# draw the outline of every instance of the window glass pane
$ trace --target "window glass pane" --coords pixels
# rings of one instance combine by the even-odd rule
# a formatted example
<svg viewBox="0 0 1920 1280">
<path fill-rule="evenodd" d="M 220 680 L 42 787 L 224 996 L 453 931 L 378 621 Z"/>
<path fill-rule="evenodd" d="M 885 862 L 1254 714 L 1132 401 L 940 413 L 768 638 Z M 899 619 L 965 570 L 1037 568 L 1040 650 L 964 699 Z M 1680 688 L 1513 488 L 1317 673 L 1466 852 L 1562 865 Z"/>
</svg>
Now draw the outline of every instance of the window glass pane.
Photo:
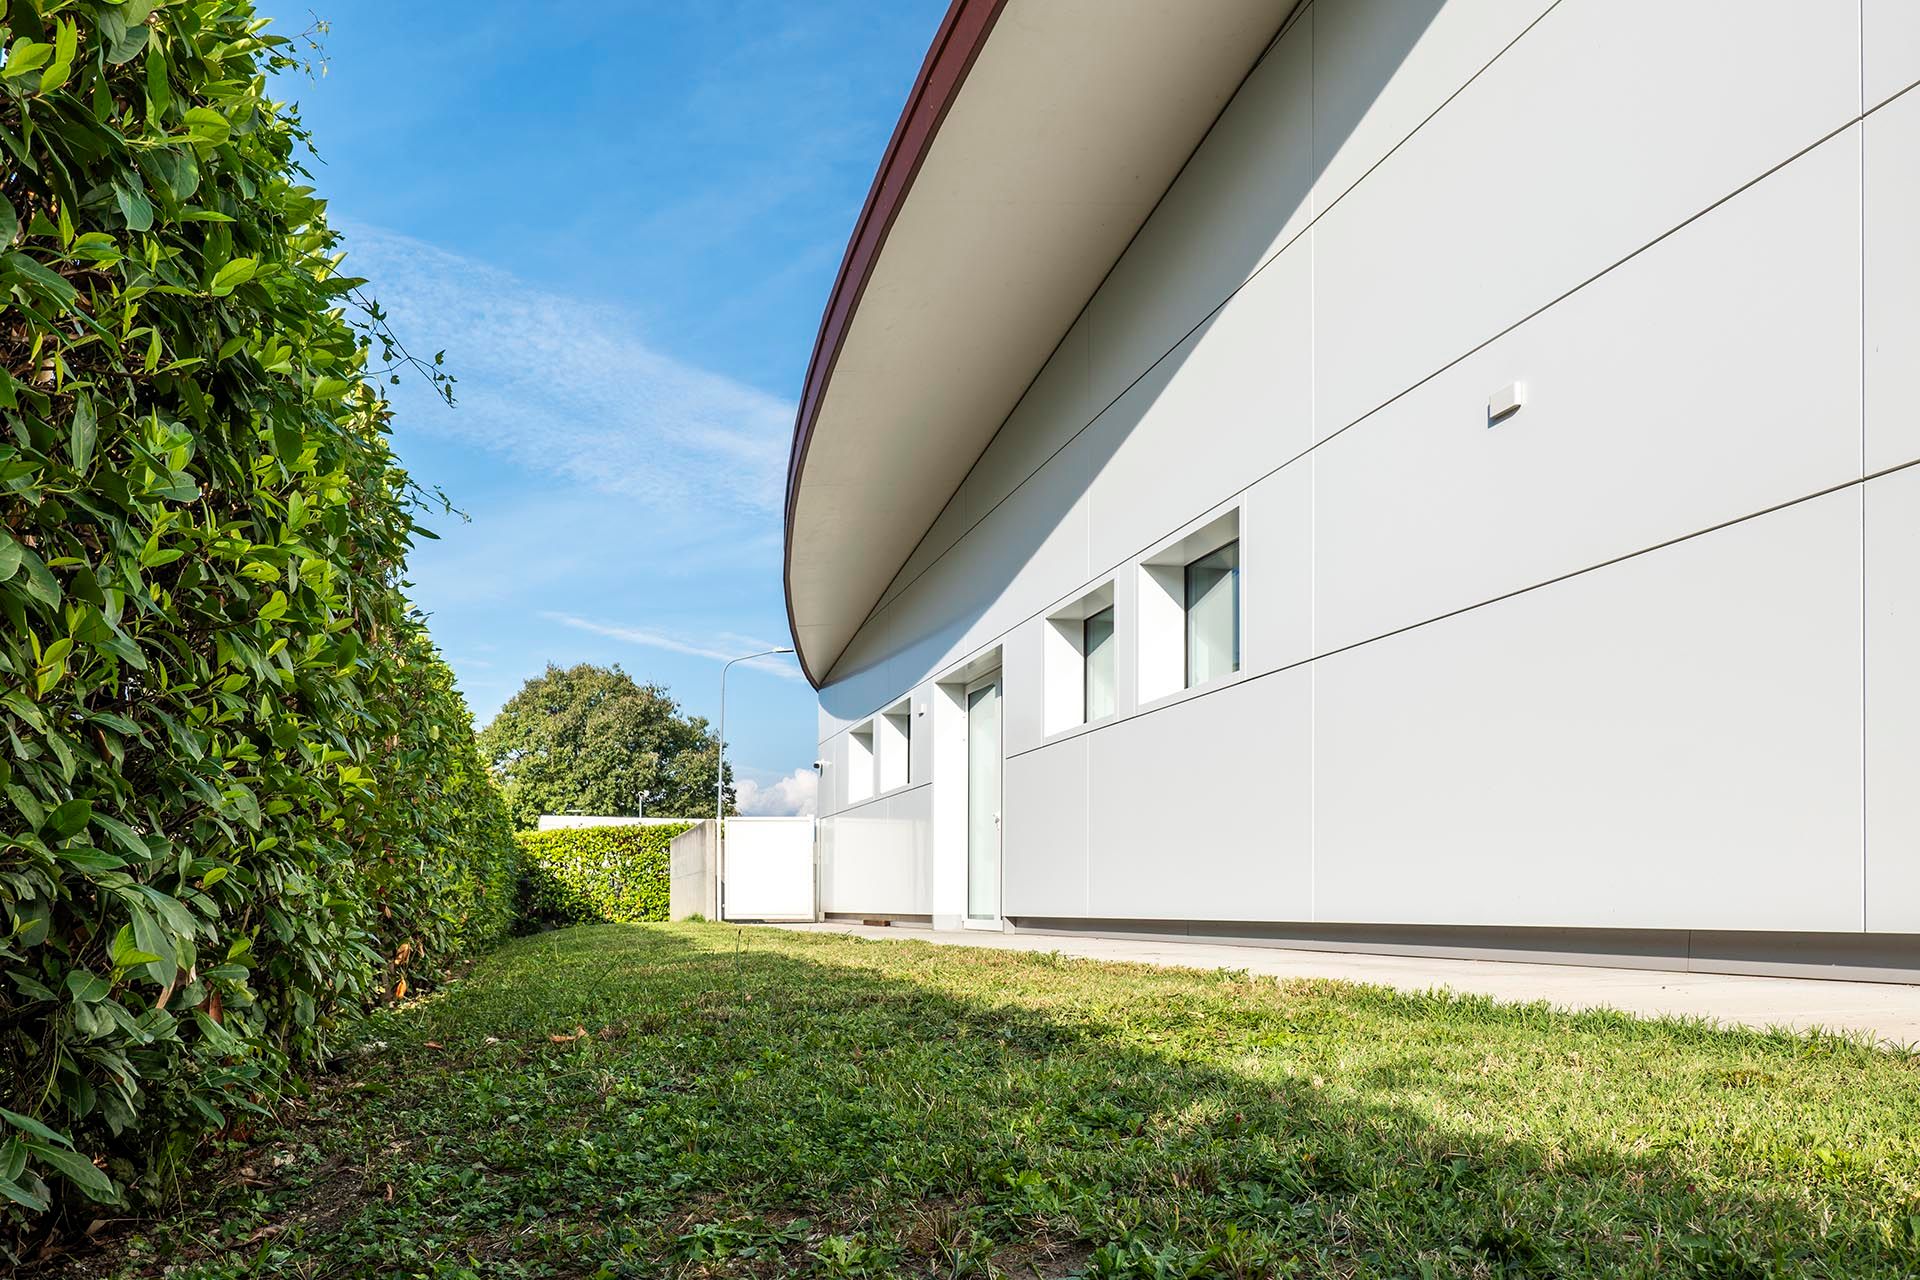
<svg viewBox="0 0 1920 1280">
<path fill-rule="evenodd" d="M 1185 566 L 1186 607 L 1186 685 L 1191 688 L 1239 670 L 1239 572 L 1237 540 Z"/>
<path fill-rule="evenodd" d="M 1084 719 L 1090 722 L 1112 715 L 1115 709 L 1115 676 L 1114 609 L 1110 606 L 1086 618 L 1083 625 L 1084 679 Z"/>
</svg>

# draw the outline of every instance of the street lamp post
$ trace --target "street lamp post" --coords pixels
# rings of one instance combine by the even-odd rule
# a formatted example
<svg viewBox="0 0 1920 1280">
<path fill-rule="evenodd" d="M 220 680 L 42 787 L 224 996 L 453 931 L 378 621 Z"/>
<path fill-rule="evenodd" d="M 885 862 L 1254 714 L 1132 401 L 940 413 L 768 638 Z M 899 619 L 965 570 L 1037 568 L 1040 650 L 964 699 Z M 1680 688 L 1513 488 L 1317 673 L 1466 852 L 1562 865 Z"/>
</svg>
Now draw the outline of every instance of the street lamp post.
<svg viewBox="0 0 1920 1280">
<path fill-rule="evenodd" d="M 737 663 L 773 655 L 792 654 L 795 650 L 790 647 L 778 647 L 728 660 L 723 664 L 721 680 L 716 768 L 715 895 L 716 915 L 723 918 L 724 867 L 724 772 L 726 676 L 731 667 Z"/>
</svg>

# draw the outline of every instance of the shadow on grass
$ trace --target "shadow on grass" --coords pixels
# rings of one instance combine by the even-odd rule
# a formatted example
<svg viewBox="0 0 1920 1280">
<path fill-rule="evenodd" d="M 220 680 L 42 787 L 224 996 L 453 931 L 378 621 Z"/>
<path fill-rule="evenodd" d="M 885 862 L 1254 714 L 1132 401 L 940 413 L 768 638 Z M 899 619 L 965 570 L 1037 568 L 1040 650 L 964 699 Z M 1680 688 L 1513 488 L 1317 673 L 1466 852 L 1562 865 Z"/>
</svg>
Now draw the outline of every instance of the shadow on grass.
<svg viewBox="0 0 1920 1280">
<path fill-rule="evenodd" d="M 870 1275 L 1893 1276 L 1920 1272 L 1913 1063 L 1843 1041 L 1734 1032 L 1258 978 L 1148 970 L 1047 957 L 700 926 L 577 929 L 515 942 L 454 989 L 377 1022 L 384 1045 L 358 1058 L 276 1150 L 296 1152 L 287 1186 L 226 1195 L 218 1241 L 152 1256 L 195 1265 L 185 1275 Z M 299 1218 L 319 1186 L 335 1205 L 344 1167 L 359 1199 L 315 1232 Z"/>
</svg>

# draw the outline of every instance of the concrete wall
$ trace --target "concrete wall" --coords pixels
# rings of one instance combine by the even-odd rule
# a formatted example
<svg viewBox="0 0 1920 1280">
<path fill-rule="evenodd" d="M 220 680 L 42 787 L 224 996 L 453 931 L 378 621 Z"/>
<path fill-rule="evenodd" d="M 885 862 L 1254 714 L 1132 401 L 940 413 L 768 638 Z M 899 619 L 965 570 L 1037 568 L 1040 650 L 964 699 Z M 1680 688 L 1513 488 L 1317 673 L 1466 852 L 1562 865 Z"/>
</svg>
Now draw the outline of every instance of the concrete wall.
<svg viewBox="0 0 1920 1280">
<path fill-rule="evenodd" d="M 1811 6 L 1781 0 L 1472 0 L 1312 0 L 1254 73 L 905 567 L 821 693 L 822 910 L 957 919 L 964 889 L 964 778 L 951 691 L 957 677 L 997 661 L 1005 685 L 1005 914 L 1053 920 L 1273 921 L 1665 930 L 1920 932 L 1920 471 L 1920 330 L 1920 91 L 1920 9 L 1888 0 Z M 1244 668 L 1229 681 L 1147 701 L 1138 696 L 1141 565 L 1159 548 L 1225 512 L 1240 521 Z M 1118 617 L 1119 713 L 1051 736 L 1042 725 L 1045 616 L 1110 582 Z M 916 748 L 909 785 L 850 806 L 847 730 L 910 697 Z M 1529 388 L 1521 411 L 1490 427 L 1488 397 L 1516 379 Z"/>
<path fill-rule="evenodd" d="M 670 892 L 669 919 L 678 921 L 697 916 L 707 920 L 719 919 L 718 880 L 716 875 L 715 820 L 705 819 L 673 838 L 670 847 Z"/>
</svg>

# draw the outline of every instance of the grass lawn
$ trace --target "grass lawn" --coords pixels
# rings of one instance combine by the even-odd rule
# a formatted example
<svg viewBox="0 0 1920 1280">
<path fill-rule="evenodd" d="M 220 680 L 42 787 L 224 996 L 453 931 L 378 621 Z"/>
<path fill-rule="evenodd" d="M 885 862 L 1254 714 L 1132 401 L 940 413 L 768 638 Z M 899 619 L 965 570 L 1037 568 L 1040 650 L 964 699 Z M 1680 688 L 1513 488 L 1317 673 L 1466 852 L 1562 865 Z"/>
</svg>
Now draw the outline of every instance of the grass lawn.
<svg viewBox="0 0 1920 1280">
<path fill-rule="evenodd" d="M 366 1039 L 300 1108 L 196 1181 L 190 1204 L 165 1220 L 109 1232 L 86 1274 L 191 1276 L 1359 1276 L 1910 1276 L 1920 1272 L 1920 1060 L 1846 1042 L 1500 1006 L 1475 998 L 1407 997 L 1334 983 L 1162 970 L 1033 955 L 706 925 L 581 928 L 515 941 L 444 991 L 373 1020 Z"/>
</svg>

